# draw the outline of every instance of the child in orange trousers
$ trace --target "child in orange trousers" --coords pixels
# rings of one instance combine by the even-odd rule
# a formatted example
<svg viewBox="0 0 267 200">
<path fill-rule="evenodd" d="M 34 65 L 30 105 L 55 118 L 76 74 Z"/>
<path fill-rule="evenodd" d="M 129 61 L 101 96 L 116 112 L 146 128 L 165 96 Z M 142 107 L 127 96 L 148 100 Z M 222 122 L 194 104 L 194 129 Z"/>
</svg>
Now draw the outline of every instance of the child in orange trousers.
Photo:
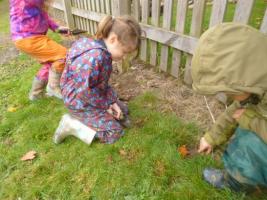
<svg viewBox="0 0 267 200">
<path fill-rule="evenodd" d="M 11 34 L 16 47 L 20 50 L 35 58 L 43 65 L 42 67 L 35 77 L 32 84 L 32 88 L 29 95 L 29 100 L 34 100 L 40 97 L 46 85 L 47 94 L 50 96 L 54 96 L 58 98 L 62 98 L 59 83 L 62 72 L 64 68 L 67 49 L 46 36 L 48 29 L 55 31 L 62 29 L 52 20 L 50 18 L 47 13 L 47 8 L 49 4 L 49 0 L 10 0 L 10 12 Z"/>
</svg>

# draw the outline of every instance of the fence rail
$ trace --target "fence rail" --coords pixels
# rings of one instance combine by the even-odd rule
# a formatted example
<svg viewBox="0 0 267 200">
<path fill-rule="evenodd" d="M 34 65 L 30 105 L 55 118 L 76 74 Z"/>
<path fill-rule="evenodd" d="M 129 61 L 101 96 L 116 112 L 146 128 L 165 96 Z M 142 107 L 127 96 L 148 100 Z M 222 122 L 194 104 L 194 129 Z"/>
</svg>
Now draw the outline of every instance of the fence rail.
<svg viewBox="0 0 267 200">
<path fill-rule="evenodd" d="M 149 63 L 154 66 L 158 66 L 159 70 L 168 72 L 175 77 L 180 77 L 181 71 L 184 71 L 184 79 L 186 83 L 191 83 L 191 78 L 190 73 L 192 54 L 199 38 L 202 33 L 206 29 L 224 21 L 233 21 L 248 24 L 251 16 L 257 11 L 257 20 L 255 26 L 262 32 L 267 34 L 267 1 L 263 0 L 238 0 L 236 4 L 230 3 L 226 0 L 194 0 L 192 5 L 188 4 L 192 1 L 186 0 L 56 0 L 52 6 L 54 9 L 54 16 L 63 20 L 72 28 L 74 27 L 87 30 L 92 35 L 96 32 L 97 24 L 105 15 L 110 15 L 117 16 L 125 14 L 129 14 L 135 17 L 139 22 L 146 34 L 143 35 L 146 39 L 142 41 L 140 52 L 140 59 Z M 254 9 L 256 3 L 263 7 L 261 11 Z M 232 19 L 229 14 L 229 10 L 233 10 Z M 226 19 L 227 12 L 231 19 Z"/>
</svg>

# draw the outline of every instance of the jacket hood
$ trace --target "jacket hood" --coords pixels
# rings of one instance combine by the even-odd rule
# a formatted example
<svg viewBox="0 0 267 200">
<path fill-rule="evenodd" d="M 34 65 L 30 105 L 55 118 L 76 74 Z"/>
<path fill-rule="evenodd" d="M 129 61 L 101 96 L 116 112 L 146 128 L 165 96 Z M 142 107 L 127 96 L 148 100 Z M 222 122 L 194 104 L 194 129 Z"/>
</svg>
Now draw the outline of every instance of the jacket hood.
<svg viewBox="0 0 267 200">
<path fill-rule="evenodd" d="M 237 23 L 224 23 L 213 27 L 206 31 L 201 37 L 195 50 L 192 61 L 192 69 L 193 89 L 198 93 L 206 95 L 213 95 L 219 92 L 224 92 L 237 95 L 245 92 L 257 94 L 262 98 L 267 90 L 267 35 L 249 26 Z"/>
<path fill-rule="evenodd" d="M 82 38 L 78 40 L 73 44 L 68 53 L 68 59 L 72 60 L 84 53 L 93 49 L 102 49 L 107 51 L 107 50 L 106 46 L 103 40 L 96 40 L 89 38 Z"/>
</svg>

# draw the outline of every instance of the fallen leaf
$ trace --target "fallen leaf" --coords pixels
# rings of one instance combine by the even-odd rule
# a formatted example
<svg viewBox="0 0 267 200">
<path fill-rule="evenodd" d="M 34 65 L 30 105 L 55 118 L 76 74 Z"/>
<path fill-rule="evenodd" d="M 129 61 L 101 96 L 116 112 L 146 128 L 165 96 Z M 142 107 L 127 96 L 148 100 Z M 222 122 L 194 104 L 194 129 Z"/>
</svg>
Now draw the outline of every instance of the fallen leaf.
<svg viewBox="0 0 267 200">
<path fill-rule="evenodd" d="M 178 151 L 183 158 L 184 158 L 189 155 L 189 151 L 186 146 L 187 145 L 183 145 L 179 147 L 178 146 Z"/>
<path fill-rule="evenodd" d="M 11 106 L 9 107 L 8 107 L 7 111 L 10 112 L 16 112 L 18 108 L 19 107 Z"/>
<path fill-rule="evenodd" d="M 126 156 L 127 154 L 127 152 L 125 150 L 121 149 L 120 151 L 119 149 L 119 154 L 122 156 Z"/>
<path fill-rule="evenodd" d="M 22 161 L 33 160 L 36 156 L 37 152 L 32 150 L 32 151 L 27 152 L 21 159 Z"/>
</svg>

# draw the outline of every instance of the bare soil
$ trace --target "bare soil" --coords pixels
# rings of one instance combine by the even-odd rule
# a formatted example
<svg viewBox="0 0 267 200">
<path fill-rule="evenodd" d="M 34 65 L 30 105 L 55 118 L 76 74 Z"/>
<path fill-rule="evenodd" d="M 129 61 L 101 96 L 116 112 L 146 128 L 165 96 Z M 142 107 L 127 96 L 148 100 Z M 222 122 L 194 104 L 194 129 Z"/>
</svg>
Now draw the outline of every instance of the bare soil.
<svg viewBox="0 0 267 200">
<path fill-rule="evenodd" d="M 194 122 L 201 127 L 199 128 L 205 129 L 209 127 L 213 124 L 212 119 L 205 102 L 204 96 L 198 95 L 194 93 L 192 89 L 187 86 L 177 79 L 163 73 L 159 73 L 156 69 L 152 67 L 140 62 L 135 62 L 127 72 L 121 74 L 116 70 L 116 66 L 114 66 L 114 71 L 113 75 L 111 79 L 111 83 L 118 93 L 121 99 L 125 101 L 129 101 L 137 96 L 146 92 L 152 92 L 158 96 L 159 100 L 158 111 L 163 113 L 168 112 L 172 112 L 176 114 L 176 116 L 186 122 Z M 224 110 L 224 105 L 220 104 L 214 97 L 207 97 L 207 101 L 210 108 L 215 118 Z"/>
</svg>

